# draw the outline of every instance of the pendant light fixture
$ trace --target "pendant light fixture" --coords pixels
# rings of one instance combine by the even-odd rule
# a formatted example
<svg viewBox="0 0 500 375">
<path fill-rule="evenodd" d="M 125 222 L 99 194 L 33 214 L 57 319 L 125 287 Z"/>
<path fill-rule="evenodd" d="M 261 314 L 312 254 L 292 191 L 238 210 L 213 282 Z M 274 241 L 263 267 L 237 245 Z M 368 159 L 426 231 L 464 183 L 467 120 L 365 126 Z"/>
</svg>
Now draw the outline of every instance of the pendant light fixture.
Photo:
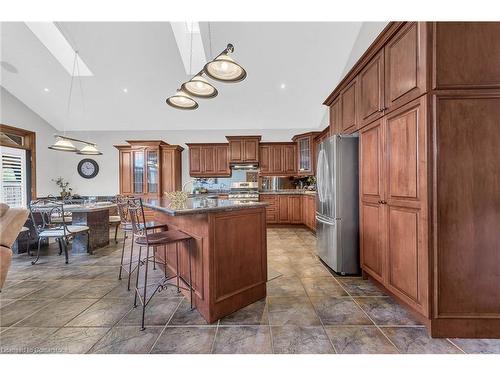
<svg viewBox="0 0 500 375">
<path fill-rule="evenodd" d="M 245 79 L 247 74 L 244 68 L 227 55 L 234 52 L 234 45 L 228 44 L 226 48 L 214 59 L 206 64 L 203 69 L 188 81 L 183 83 L 175 95 L 167 98 L 166 103 L 177 109 L 192 110 L 198 108 L 198 104 L 193 97 L 207 99 L 216 97 L 219 94 L 217 90 L 203 75 L 218 81 L 231 83 L 241 81 Z M 208 23 L 210 50 L 210 55 L 212 58 L 212 43 L 210 22 Z M 190 73 L 192 70 L 192 55 L 193 33 L 191 33 Z M 190 29 L 193 30 L 193 24 Z"/>
<path fill-rule="evenodd" d="M 225 50 L 220 53 L 215 59 L 205 65 L 204 70 L 207 76 L 213 79 L 218 81 L 231 83 L 235 82 L 239 82 L 245 79 L 247 75 L 245 69 L 234 60 L 227 55 L 234 52 L 234 47 L 232 44 L 228 44 Z"/>
<path fill-rule="evenodd" d="M 103 155 L 97 148 L 97 144 L 77 139 L 68 137 L 66 135 L 66 122 L 64 122 L 63 129 L 63 135 L 55 135 L 56 141 L 54 144 L 48 147 L 49 149 L 58 151 L 75 152 L 81 155 Z M 79 77 L 80 75 L 78 65 L 78 51 L 75 51 L 75 55 L 74 60 L 70 86 L 68 98 L 67 111 L 67 122 L 70 118 L 70 113 L 71 101 L 73 86 L 73 82 L 75 74 L 75 68 Z M 86 144 L 82 149 L 78 150 L 76 146 L 72 143 L 75 142 Z M 83 89 L 80 78 L 80 86 L 82 101 L 82 106 L 84 111 Z"/>
<path fill-rule="evenodd" d="M 173 107 L 177 109 L 189 110 L 193 110 L 197 108 L 198 108 L 198 103 L 187 94 L 181 89 L 178 89 L 176 94 L 170 97 L 166 100 L 166 103 Z"/>
<path fill-rule="evenodd" d="M 218 93 L 217 89 L 206 80 L 202 75 L 204 71 L 201 71 L 189 81 L 182 84 L 181 89 L 190 95 L 201 98 L 212 98 L 217 97 Z"/>
<path fill-rule="evenodd" d="M 58 151 L 76 152 L 77 150 L 76 146 L 69 140 L 65 138 L 62 136 L 55 135 L 56 139 L 56 142 L 52 145 L 47 148 Z"/>
</svg>

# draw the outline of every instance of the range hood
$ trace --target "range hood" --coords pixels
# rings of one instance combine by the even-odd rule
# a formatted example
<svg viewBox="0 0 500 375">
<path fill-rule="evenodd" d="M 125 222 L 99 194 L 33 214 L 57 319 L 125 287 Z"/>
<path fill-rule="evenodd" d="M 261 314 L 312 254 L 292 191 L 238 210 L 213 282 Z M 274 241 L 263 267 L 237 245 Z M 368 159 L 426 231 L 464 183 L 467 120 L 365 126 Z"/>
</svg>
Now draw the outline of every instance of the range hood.
<svg viewBox="0 0 500 375">
<path fill-rule="evenodd" d="M 236 170 L 257 170 L 258 168 L 258 164 L 254 163 L 233 163 L 235 164 L 230 164 L 231 169 Z"/>
</svg>

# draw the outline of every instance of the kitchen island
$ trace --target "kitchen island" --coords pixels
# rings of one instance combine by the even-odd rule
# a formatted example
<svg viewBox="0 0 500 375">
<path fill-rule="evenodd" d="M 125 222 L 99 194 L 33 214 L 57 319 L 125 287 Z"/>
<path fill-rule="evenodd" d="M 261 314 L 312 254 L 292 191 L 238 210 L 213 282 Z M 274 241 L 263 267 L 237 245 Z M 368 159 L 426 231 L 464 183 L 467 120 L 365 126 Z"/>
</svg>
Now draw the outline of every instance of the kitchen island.
<svg viewBox="0 0 500 375">
<path fill-rule="evenodd" d="M 266 297 L 267 265 L 267 251 L 265 202 L 248 202 L 223 199 L 189 198 L 182 204 L 173 204 L 167 197 L 159 199 L 145 199 L 144 204 L 148 217 L 154 217 L 155 221 L 169 225 L 169 229 L 178 229 L 190 235 L 194 240 L 179 244 L 179 267 L 181 275 L 188 279 L 188 254 L 191 253 L 193 283 L 194 289 L 194 305 L 209 324 L 254 302 Z M 156 255 L 158 263 L 162 265 L 166 256 L 167 272 L 176 272 L 176 252 L 175 245 L 170 245 L 166 248 L 157 248 Z M 187 251 L 183 246 L 191 246 L 191 252 Z"/>
</svg>

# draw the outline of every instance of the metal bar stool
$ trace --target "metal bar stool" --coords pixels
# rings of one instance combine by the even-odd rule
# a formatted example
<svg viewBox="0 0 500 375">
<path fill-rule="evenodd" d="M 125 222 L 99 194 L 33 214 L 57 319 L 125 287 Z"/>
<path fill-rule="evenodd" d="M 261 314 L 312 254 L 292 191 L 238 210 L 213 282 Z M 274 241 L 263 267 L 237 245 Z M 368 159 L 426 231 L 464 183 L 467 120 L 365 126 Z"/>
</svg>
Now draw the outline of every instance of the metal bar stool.
<svg viewBox="0 0 500 375">
<path fill-rule="evenodd" d="M 139 255 L 137 267 L 136 283 L 134 301 L 134 308 L 137 307 L 137 299 L 142 304 L 142 317 L 141 330 L 144 330 L 145 314 L 146 307 L 156 293 L 166 289 L 168 285 L 176 287 L 179 293 L 180 289 L 189 290 L 190 294 L 191 309 L 193 309 L 193 289 L 192 282 L 191 249 L 190 242 L 193 238 L 180 230 L 170 230 L 152 233 L 148 233 L 148 229 L 146 226 L 144 211 L 141 199 L 133 201 L 129 201 L 128 211 L 131 219 L 135 242 L 139 247 Z M 148 282 L 148 266 L 151 261 L 155 262 L 155 256 L 150 254 L 150 248 L 153 248 L 153 255 L 157 247 L 164 247 L 165 251 L 164 262 L 164 277 L 155 285 L 155 289 L 149 297 L 147 296 Z M 184 241 L 188 242 L 187 248 L 189 252 L 188 257 L 189 280 L 186 280 L 181 274 L 179 268 L 179 257 L 178 244 Z M 176 244 L 176 274 L 172 276 L 167 276 L 166 246 L 170 244 Z M 144 278 L 144 282 L 142 295 L 139 286 L 140 268 L 145 265 Z M 141 258 L 142 247 L 146 247 L 146 256 Z M 174 278 L 176 279 L 176 284 L 169 281 Z M 180 279 L 186 286 L 180 286 Z"/>
<path fill-rule="evenodd" d="M 128 210 L 128 200 L 133 199 L 119 196 L 116 197 L 117 209 L 119 214 L 121 230 L 122 229 L 124 233 L 120 266 L 118 279 L 122 281 L 122 271 L 126 272 L 128 276 L 127 290 L 130 290 L 131 274 L 136 270 L 137 266 L 132 267 L 133 261 L 133 257 L 134 235 L 129 213 Z M 168 226 L 165 224 L 159 224 L 152 221 L 146 222 L 146 228 L 153 230 L 159 229 L 168 230 Z M 129 233 L 131 236 L 130 258 L 128 264 L 124 262 L 125 249 L 127 240 Z"/>
</svg>

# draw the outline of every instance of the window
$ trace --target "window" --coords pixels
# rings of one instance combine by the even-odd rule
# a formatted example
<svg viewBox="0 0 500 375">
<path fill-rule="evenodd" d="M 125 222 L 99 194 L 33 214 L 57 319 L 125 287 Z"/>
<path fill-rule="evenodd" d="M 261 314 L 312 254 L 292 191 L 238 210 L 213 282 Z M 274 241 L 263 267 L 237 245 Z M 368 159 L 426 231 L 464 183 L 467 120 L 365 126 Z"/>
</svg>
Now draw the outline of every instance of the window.
<svg viewBox="0 0 500 375">
<path fill-rule="evenodd" d="M 27 203 L 26 154 L 26 150 L 22 149 L 0 146 L 1 169 L 0 190 L 0 201 L 5 203 L 12 207 L 26 207 Z"/>
</svg>

